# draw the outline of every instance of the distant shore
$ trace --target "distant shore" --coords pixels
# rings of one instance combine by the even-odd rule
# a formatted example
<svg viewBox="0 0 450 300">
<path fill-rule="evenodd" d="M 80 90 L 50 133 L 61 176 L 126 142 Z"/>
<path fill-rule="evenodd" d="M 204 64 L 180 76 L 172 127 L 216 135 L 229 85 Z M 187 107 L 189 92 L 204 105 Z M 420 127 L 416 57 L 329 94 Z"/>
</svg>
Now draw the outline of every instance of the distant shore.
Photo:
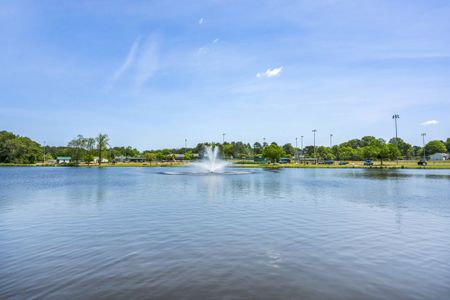
<svg viewBox="0 0 450 300">
<path fill-rule="evenodd" d="M 230 166 L 237 168 L 268 168 L 272 169 L 287 168 L 316 168 L 331 169 L 329 168 L 342 169 L 354 168 L 363 169 L 450 169 L 450 160 L 442 161 L 428 161 L 425 167 L 417 165 L 417 161 L 400 161 L 398 163 L 395 161 L 384 161 L 382 165 L 380 161 L 375 161 L 373 166 L 365 166 L 363 161 L 350 161 L 345 165 L 339 165 L 337 161 L 333 165 L 319 164 L 312 164 L 296 163 L 278 164 L 259 163 L 240 161 L 231 161 L 232 165 Z M 180 161 L 174 162 L 151 162 L 115 163 L 90 164 L 71 165 L 67 164 L 55 165 L 57 164 L 45 164 L 41 163 L 33 164 L 0 164 L 0 167 L 170 167 L 186 167 L 190 165 L 190 162 Z"/>
</svg>

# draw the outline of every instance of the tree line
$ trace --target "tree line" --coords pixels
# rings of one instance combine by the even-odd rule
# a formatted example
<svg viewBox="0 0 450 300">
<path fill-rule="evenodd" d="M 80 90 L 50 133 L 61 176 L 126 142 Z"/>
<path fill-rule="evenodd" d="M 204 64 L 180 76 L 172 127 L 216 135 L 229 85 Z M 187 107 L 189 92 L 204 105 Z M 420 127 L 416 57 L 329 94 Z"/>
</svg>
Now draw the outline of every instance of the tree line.
<svg viewBox="0 0 450 300">
<path fill-rule="evenodd" d="M 70 156 L 74 163 L 84 162 L 90 164 L 96 156 L 100 165 L 103 159 L 114 161 L 119 157 L 139 157 L 147 161 L 165 161 L 183 158 L 189 160 L 195 157 L 202 157 L 206 145 L 213 145 L 219 147 L 222 157 L 229 159 L 251 159 L 257 156 L 273 161 L 277 161 L 282 157 L 293 158 L 300 156 L 307 158 L 316 158 L 320 160 L 353 160 L 374 159 L 385 160 L 401 158 L 406 159 L 411 159 L 423 156 L 423 148 L 419 146 L 414 146 L 399 138 L 393 138 L 388 141 L 371 136 L 366 136 L 359 139 L 353 139 L 332 147 L 308 145 L 302 149 L 297 148 L 289 143 L 282 145 L 273 142 L 269 144 L 257 142 L 252 144 L 243 142 L 201 143 L 192 148 L 184 148 L 160 149 L 140 151 L 130 146 L 111 147 L 108 135 L 100 133 L 95 137 L 86 137 L 79 135 L 69 141 L 66 146 L 44 146 L 26 137 L 20 136 L 8 131 L 0 131 L 0 163 L 31 164 L 44 161 L 44 153 L 46 160 L 54 159 L 59 156 Z M 437 153 L 443 153 L 450 152 L 450 137 L 445 141 L 437 140 L 429 141 L 425 146 L 425 152 L 427 156 Z"/>
</svg>

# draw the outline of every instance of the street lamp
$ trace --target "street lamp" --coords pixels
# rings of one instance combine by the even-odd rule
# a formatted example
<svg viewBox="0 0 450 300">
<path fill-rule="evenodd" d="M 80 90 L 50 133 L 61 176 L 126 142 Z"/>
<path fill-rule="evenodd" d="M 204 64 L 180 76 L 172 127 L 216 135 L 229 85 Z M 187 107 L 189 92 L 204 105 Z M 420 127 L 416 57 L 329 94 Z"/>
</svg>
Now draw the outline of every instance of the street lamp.
<svg viewBox="0 0 450 300">
<path fill-rule="evenodd" d="M 314 135 L 314 141 L 313 146 L 314 144 L 313 148 L 314 146 L 314 154 L 315 164 L 317 161 L 316 157 L 316 153 L 315 138 L 317 130 L 315 129 L 312 130 L 312 131 Z"/>
<path fill-rule="evenodd" d="M 395 129 L 396 145 L 398 149 L 398 141 L 397 126 L 397 119 L 399 119 L 399 115 L 398 114 L 394 114 L 392 117 L 393 120 L 394 118 L 395 124 Z M 396 159 L 398 165 L 398 156 Z"/>
<path fill-rule="evenodd" d="M 224 143 L 224 139 L 226 134 L 224 133 L 222 133 L 223 139 L 223 145 Z"/>
<path fill-rule="evenodd" d="M 265 146 L 266 142 L 266 138 L 264 136 L 263 138 L 263 148 Z"/>
<path fill-rule="evenodd" d="M 298 137 L 296 137 L 295 140 L 295 151 L 296 151 L 295 153 L 296 163 L 298 163 Z"/>
<path fill-rule="evenodd" d="M 332 140 L 333 134 L 330 134 L 330 148 L 332 148 Z"/>
<path fill-rule="evenodd" d="M 187 150 L 187 138 L 185 138 L 185 153 Z"/>
<path fill-rule="evenodd" d="M 302 155 L 303 153 L 303 136 L 301 136 L 301 143 Z"/>
<path fill-rule="evenodd" d="M 425 146 L 425 139 L 426 133 L 422 133 L 421 135 L 423 139 L 423 159 L 424 163 L 426 161 Z"/>
</svg>

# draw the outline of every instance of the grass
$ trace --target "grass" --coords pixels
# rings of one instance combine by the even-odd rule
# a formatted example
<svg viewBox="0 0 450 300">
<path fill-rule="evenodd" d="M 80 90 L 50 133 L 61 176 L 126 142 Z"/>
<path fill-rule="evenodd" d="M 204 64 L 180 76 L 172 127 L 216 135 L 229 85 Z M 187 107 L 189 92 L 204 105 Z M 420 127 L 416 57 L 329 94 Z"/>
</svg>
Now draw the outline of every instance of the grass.
<svg viewBox="0 0 450 300">
<path fill-rule="evenodd" d="M 380 161 L 374 161 L 374 166 L 364 166 L 363 161 L 351 161 L 346 165 L 339 165 L 336 161 L 333 165 L 315 164 L 311 163 L 307 164 L 300 163 L 278 164 L 251 163 L 244 163 L 240 161 L 235 164 L 236 167 L 249 168 L 375 168 L 398 169 L 450 169 L 450 160 L 444 161 L 428 161 L 428 165 L 425 167 L 417 165 L 417 161 L 415 160 L 405 161 L 399 160 L 398 165 L 396 161 L 384 161 L 382 166 Z"/>
<path fill-rule="evenodd" d="M 383 161 L 383 165 L 381 165 L 380 161 L 374 161 L 374 166 L 364 166 L 362 161 L 351 161 L 346 165 L 338 165 L 337 161 L 334 165 L 314 164 L 311 163 L 307 164 L 300 163 L 278 164 L 256 163 L 250 161 L 233 161 L 233 166 L 241 168 L 270 168 L 274 169 L 283 168 L 370 168 L 403 169 L 450 169 L 450 160 L 444 161 L 428 161 L 428 165 L 426 167 L 418 166 L 416 160 L 405 161 L 399 160 L 398 165 L 396 161 Z M 100 166 L 96 164 L 86 165 L 88 164 L 80 164 L 79 167 L 184 167 L 190 164 L 189 162 L 179 161 L 174 162 L 148 162 L 140 163 L 136 162 L 124 163 L 118 163 L 114 164 L 110 163 L 104 163 Z M 46 166 L 51 167 L 56 165 L 44 165 L 41 163 L 36 164 L 0 164 L 0 167 L 33 166 Z M 65 165 L 57 165 L 57 167 Z"/>
</svg>

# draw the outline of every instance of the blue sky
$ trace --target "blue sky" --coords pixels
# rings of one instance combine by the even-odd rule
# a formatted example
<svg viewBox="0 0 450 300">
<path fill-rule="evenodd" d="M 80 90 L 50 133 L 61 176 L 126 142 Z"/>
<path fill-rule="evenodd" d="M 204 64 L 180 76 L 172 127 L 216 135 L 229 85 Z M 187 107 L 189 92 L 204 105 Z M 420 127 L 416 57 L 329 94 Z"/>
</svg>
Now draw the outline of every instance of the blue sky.
<svg viewBox="0 0 450 300">
<path fill-rule="evenodd" d="M 262 1 L 30 1 L 0 1 L 0 128 L 55 145 L 64 145 L 78 134 L 94 137 L 99 131 L 109 134 L 112 145 L 131 145 L 140 149 L 183 146 L 186 137 L 190 146 L 206 141 L 221 141 L 224 132 L 227 140 L 251 142 L 266 140 L 283 144 L 303 135 L 305 144 L 312 144 L 312 129 L 317 129 L 317 143 L 328 145 L 331 132 L 336 143 L 368 134 L 388 139 L 394 135 L 393 113 L 399 114 L 399 136 L 414 144 L 421 144 L 421 133 L 426 131 L 428 139 L 444 139 L 450 135 L 450 1 Z"/>
</svg>

